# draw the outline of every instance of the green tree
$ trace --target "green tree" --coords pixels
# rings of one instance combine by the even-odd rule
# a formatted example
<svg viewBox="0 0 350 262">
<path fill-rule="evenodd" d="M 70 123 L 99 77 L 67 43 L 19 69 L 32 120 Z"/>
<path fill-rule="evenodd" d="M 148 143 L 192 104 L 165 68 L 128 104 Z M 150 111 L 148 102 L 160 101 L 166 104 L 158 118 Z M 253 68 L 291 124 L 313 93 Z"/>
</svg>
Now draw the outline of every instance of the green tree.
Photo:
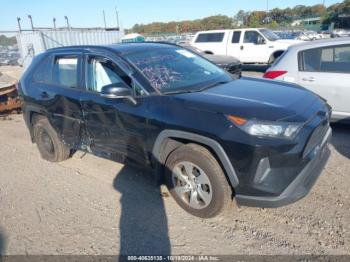
<svg viewBox="0 0 350 262">
<path fill-rule="evenodd" d="M 4 35 L 0 35 L 0 46 L 8 46 L 15 45 L 17 42 L 16 37 L 7 37 Z"/>
</svg>

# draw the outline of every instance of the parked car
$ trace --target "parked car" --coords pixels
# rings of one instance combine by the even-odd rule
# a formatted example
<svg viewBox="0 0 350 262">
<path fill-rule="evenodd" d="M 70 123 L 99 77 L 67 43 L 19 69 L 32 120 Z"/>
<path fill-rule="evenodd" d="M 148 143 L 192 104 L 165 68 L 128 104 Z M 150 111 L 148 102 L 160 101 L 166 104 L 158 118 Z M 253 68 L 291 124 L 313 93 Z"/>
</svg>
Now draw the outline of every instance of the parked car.
<svg viewBox="0 0 350 262">
<path fill-rule="evenodd" d="M 291 31 L 272 31 L 282 39 L 292 39 L 304 41 L 309 41 L 321 39 L 323 38 L 323 34 L 318 34 L 317 32 L 313 31 L 308 31 L 295 30 Z"/>
<path fill-rule="evenodd" d="M 155 43 L 104 46 L 80 46 L 52 49 L 36 57 L 21 79 L 19 89 L 23 102 L 24 118 L 32 140 L 37 145 L 42 157 L 52 163 L 68 159 L 75 150 L 82 150 L 130 164 L 136 164 L 149 167 L 155 170 L 157 181 L 166 183 L 171 194 L 179 205 L 191 214 L 201 217 L 213 217 L 227 208 L 233 197 L 241 205 L 264 207 L 276 207 L 292 203 L 306 195 L 320 174 L 329 157 L 328 142 L 331 136 L 328 117 L 330 110 L 327 104 L 313 93 L 295 85 L 261 79 L 247 78 L 234 79 L 230 74 L 199 56 L 175 45 Z"/>
<path fill-rule="evenodd" d="M 301 42 L 297 40 L 282 40 L 274 33 L 271 30 L 262 28 L 261 29 L 249 28 L 247 29 L 223 30 L 208 31 L 198 32 L 193 39 L 191 45 L 203 51 L 208 54 L 223 55 L 233 56 L 240 60 L 243 63 L 253 63 L 270 64 L 274 62 L 289 46 Z"/>
<path fill-rule="evenodd" d="M 350 89 L 350 38 L 333 39 L 321 40 L 314 42 L 304 43 L 290 47 L 280 59 L 271 67 L 267 71 L 263 77 L 267 78 L 286 81 L 296 83 L 316 93 L 326 99 L 333 109 L 332 120 L 342 120 L 350 118 Z"/>
<path fill-rule="evenodd" d="M 333 30 L 331 33 L 331 38 L 347 37 L 349 37 L 350 35 L 350 30 L 340 29 L 335 29 L 337 30 Z"/>
<path fill-rule="evenodd" d="M 235 76 L 240 77 L 242 72 L 242 65 L 240 61 L 237 58 L 230 56 L 221 55 L 207 54 L 204 52 L 195 47 L 188 44 L 182 44 L 181 46 L 204 57 L 205 58 L 210 61 L 222 68 L 231 74 Z"/>
</svg>

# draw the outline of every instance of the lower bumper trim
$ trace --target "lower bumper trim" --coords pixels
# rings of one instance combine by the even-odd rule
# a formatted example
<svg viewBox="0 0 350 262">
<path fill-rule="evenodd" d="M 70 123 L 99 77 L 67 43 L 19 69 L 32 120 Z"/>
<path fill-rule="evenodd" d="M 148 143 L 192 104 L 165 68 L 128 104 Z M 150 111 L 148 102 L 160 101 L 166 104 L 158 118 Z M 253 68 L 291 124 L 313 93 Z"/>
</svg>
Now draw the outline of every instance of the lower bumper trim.
<svg viewBox="0 0 350 262">
<path fill-rule="evenodd" d="M 309 192 L 315 183 L 317 179 L 320 175 L 328 160 L 330 156 L 330 150 L 328 146 L 329 141 L 331 136 L 331 129 L 330 129 L 326 136 L 322 148 L 318 153 L 307 165 L 291 184 L 278 196 L 274 197 L 262 197 L 242 195 L 237 195 L 235 196 L 237 204 L 244 206 L 258 207 L 267 208 L 275 208 L 290 204 L 295 202 L 306 196 Z"/>
</svg>

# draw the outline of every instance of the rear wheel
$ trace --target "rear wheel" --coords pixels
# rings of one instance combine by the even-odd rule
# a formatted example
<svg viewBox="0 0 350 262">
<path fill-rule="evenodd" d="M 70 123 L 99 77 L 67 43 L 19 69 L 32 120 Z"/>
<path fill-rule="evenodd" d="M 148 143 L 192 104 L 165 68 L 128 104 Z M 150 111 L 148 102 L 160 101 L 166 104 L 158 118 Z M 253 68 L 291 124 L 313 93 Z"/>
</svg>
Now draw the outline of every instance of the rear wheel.
<svg viewBox="0 0 350 262">
<path fill-rule="evenodd" d="M 60 162 L 65 160 L 70 157 L 70 149 L 64 144 L 62 142 L 59 138 L 56 132 L 52 127 L 49 122 L 45 117 L 36 117 L 34 124 L 34 138 L 42 158 L 48 161 L 53 162 Z"/>
<path fill-rule="evenodd" d="M 171 194 L 177 203 L 185 210 L 192 215 L 204 218 L 208 218 L 216 216 L 225 210 L 232 201 L 231 198 L 232 192 L 222 169 L 219 164 L 210 152 L 204 147 L 194 144 L 188 144 L 179 148 L 170 154 L 166 163 L 166 176 L 167 186 Z"/>
</svg>

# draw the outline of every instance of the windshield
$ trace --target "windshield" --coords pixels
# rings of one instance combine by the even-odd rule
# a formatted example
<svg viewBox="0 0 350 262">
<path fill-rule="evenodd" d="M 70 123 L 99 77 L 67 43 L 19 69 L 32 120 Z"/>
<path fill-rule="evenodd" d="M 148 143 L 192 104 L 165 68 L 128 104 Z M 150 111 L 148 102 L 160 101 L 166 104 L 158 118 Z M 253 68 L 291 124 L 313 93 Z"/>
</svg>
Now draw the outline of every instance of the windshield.
<svg viewBox="0 0 350 262">
<path fill-rule="evenodd" d="M 260 29 L 259 31 L 270 41 L 275 41 L 280 39 L 280 37 L 272 31 L 268 29 Z"/>
<path fill-rule="evenodd" d="M 233 79 L 224 71 L 218 67 L 197 55 L 185 49 L 169 47 L 143 52 L 132 53 L 125 56 L 147 79 L 152 86 L 163 94 L 190 92 L 195 92 L 215 85 L 220 83 L 232 81 Z"/>
</svg>

